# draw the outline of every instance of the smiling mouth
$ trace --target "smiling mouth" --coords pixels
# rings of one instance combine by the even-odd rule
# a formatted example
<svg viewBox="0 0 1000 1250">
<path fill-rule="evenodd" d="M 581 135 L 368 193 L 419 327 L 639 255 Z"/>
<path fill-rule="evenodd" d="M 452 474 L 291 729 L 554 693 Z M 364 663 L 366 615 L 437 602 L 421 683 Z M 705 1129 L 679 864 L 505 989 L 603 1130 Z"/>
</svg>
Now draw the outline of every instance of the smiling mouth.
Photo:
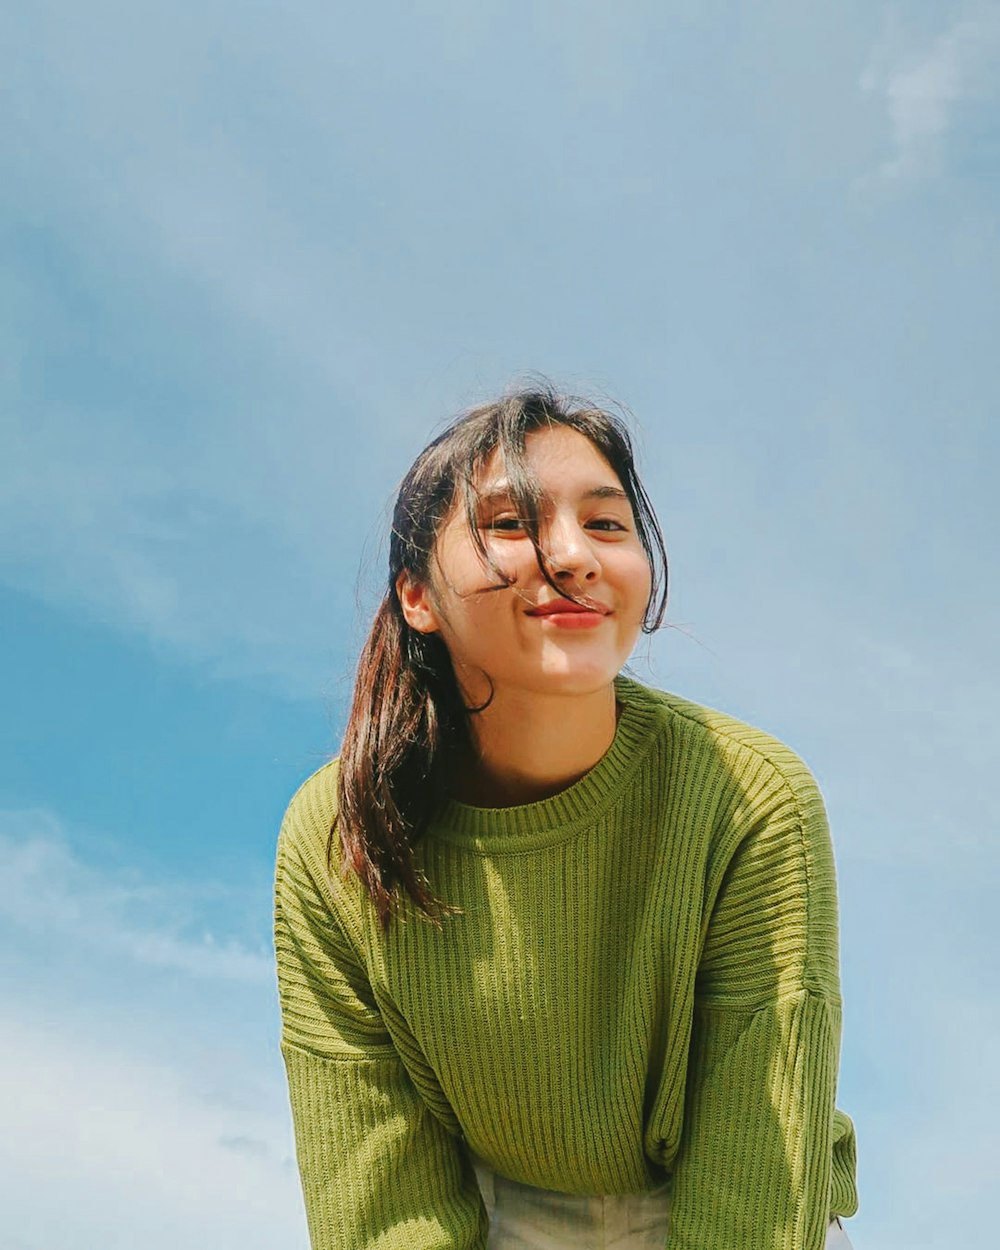
<svg viewBox="0 0 1000 1250">
<path fill-rule="evenodd" d="M 588 603 L 580 603 L 569 600 L 560 600 L 546 603 L 528 610 L 527 615 L 544 618 L 550 616 L 580 614 L 594 616 L 604 616 L 610 614 L 610 608 L 603 604 L 594 602 Z"/>
</svg>

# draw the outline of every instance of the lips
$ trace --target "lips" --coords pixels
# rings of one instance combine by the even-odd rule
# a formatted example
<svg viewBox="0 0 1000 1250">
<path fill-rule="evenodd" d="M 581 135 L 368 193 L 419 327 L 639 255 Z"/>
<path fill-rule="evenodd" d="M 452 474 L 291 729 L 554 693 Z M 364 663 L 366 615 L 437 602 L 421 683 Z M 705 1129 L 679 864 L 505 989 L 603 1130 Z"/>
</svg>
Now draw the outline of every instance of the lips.
<svg viewBox="0 0 1000 1250">
<path fill-rule="evenodd" d="M 590 600 L 580 603 L 565 599 L 558 599 L 539 604 L 526 613 L 533 616 L 547 616 L 567 614 L 595 614 L 606 615 L 610 613 L 610 608 L 606 605 L 597 601 Z"/>
</svg>

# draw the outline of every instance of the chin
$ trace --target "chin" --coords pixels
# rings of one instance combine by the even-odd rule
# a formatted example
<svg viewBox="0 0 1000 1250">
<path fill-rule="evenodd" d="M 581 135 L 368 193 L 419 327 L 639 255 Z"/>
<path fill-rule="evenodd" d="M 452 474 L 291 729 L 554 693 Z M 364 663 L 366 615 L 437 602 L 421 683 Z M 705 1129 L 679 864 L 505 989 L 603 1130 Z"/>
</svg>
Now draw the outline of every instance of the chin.
<svg viewBox="0 0 1000 1250">
<path fill-rule="evenodd" d="M 562 670 L 552 669 L 540 674 L 539 693 L 571 695 L 590 695 L 607 688 L 614 680 L 620 670 L 620 665 L 613 668 L 603 665 L 587 666 L 571 665 Z"/>
</svg>

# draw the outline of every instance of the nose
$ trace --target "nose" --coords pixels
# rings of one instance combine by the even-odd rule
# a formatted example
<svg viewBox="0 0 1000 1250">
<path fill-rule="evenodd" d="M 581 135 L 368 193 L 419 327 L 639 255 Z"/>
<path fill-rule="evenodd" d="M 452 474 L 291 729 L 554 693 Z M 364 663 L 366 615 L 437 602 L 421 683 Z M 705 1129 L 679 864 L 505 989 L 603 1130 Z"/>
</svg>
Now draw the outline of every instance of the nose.
<svg viewBox="0 0 1000 1250">
<path fill-rule="evenodd" d="M 555 579 L 568 581 L 593 582 L 600 576 L 601 568 L 595 546 L 587 533 L 575 518 L 554 519 L 543 536 L 542 546 L 548 570 Z"/>
</svg>

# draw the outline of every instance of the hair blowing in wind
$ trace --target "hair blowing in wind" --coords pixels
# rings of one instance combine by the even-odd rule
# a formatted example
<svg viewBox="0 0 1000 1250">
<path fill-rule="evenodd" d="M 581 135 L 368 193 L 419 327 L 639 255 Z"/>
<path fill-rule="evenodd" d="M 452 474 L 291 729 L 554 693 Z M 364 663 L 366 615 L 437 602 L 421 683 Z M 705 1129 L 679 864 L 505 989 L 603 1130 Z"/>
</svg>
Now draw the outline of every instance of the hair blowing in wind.
<svg viewBox="0 0 1000 1250">
<path fill-rule="evenodd" d="M 472 746 L 470 718 L 484 709 L 466 706 L 442 637 L 410 628 L 404 617 L 396 586 L 401 573 L 430 582 L 435 544 L 442 526 L 455 508 L 461 508 L 491 584 L 483 590 L 503 590 L 512 584 L 490 556 L 477 523 L 476 475 L 494 452 L 502 458 L 511 497 L 523 519 L 544 579 L 559 594 L 572 598 L 552 577 L 539 531 L 543 499 L 525 458 L 525 439 L 534 431 L 563 425 L 585 436 L 615 471 L 631 503 L 638 535 L 651 567 L 651 588 L 641 628 L 648 633 L 660 627 L 667 605 L 667 563 L 663 536 L 649 500 L 636 472 L 630 435 L 622 419 L 592 404 L 559 395 L 548 385 L 516 391 L 458 417 L 424 449 L 401 482 L 393 513 L 387 588 L 360 656 L 352 703 L 340 754 L 337 815 L 327 848 L 332 863 L 338 838 L 342 871 L 358 876 L 385 928 L 406 896 L 427 916 L 438 921 L 450 910 L 446 902 L 435 897 L 417 862 L 415 848 L 437 806 L 446 797 L 445 780 L 456 759 Z"/>
</svg>

